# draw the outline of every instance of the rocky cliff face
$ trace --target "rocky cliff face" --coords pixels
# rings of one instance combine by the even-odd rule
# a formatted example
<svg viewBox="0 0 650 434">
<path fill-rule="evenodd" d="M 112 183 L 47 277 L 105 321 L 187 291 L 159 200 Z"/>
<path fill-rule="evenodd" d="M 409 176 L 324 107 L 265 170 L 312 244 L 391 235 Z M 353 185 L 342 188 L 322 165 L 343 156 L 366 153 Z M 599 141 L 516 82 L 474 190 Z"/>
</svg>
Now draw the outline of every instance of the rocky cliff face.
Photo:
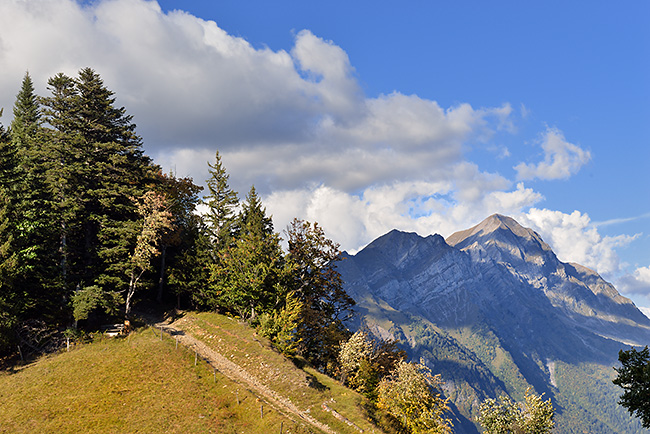
<svg viewBox="0 0 650 434">
<path fill-rule="evenodd" d="M 488 397 L 506 393 L 518 399 L 528 385 L 550 396 L 563 408 L 559 416 L 562 426 L 558 432 L 572 432 L 589 421 L 591 432 L 633 432 L 639 427 L 616 408 L 615 397 L 616 389 L 610 384 L 596 386 L 590 379 L 574 398 L 569 397 L 567 374 L 588 365 L 604 376 L 615 374 L 611 368 L 616 362 L 618 350 L 629 344 L 650 345 L 650 321 L 627 299 L 595 272 L 579 265 L 562 263 L 537 233 L 520 225 L 509 217 L 493 215 L 475 227 L 454 234 L 445 241 L 439 234 L 421 238 L 418 234 L 393 231 L 377 239 L 357 254 L 341 262 L 339 268 L 348 292 L 357 302 L 361 320 L 380 336 L 399 338 L 413 357 L 424 358 L 432 368 L 443 374 L 447 392 L 453 399 L 458 432 L 477 432 L 473 424 L 479 402 Z M 599 415 L 603 407 L 593 400 L 609 399 L 612 415 Z M 609 395 L 604 399 L 602 391 L 594 392 L 593 387 L 606 388 Z"/>
</svg>

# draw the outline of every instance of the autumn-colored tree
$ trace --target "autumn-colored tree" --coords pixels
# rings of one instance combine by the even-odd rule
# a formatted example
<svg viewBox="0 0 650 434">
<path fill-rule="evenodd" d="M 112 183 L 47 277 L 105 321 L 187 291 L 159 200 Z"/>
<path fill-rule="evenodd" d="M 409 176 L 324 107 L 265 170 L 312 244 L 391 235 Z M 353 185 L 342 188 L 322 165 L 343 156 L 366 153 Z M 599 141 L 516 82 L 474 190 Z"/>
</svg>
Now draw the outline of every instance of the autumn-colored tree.
<svg viewBox="0 0 650 434">
<path fill-rule="evenodd" d="M 394 340 L 374 339 L 367 328 L 362 328 L 356 332 L 345 342 L 341 344 L 339 355 L 339 367 L 341 379 L 343 383 L 363 394 L 373 401 L 377 399 L 377 393 L 376 389 L 380 380 L 390 374 L 396 367 L 399 362 L 406 359 L 406 353 L 398 348 Z"/>
<path fill-rule="evenodd" d="M 378 388 L 378 397 L 377 406 L 385 410 L 410 433 L 417 434 L 423 433 L 432 434 L 451 434 L 451 422 L 444 414 L 449 410 L 447 400 L 443 399 L 438 391 L 441 384 L 440 376 L 433 376 L 428 368 L 422 364 L 408 363 L 400 360 L 392 373 L 380 381 Z"/>
<path fill-rule="evenodd" d="M 541 434 L 550 433 L 554 426 L 554 410 L 550 399 L 544 401 L 541 396 L 534 393 L 529 387 L 526 391 L 524 401 L 520 403 L 514 402 L 506 396 L 502 396 L 498 401 L 494 399 L 488 399 L 481 404 L 479 422 L 484 429 L 484 434 Z"/>
<path fill-rule="evenodd" d="M 172 215 L 168 208 L 168 204 L 165 196 L 160 193 L 153 191 L 149 191 L 143 195 L 137 203 L 138 210 L 143 219 L 142 227 L 137 239 L 137 242 L 133 253 L 131 257 L 131 265 L 129 273 L 129 286 L 127 291 L 125 312 L 127 316 L 130 314 L 133 296 L 136 290 L 138 282 L 146 270 L 150 269 L 152 258 L 157 257 L 160 253 L 159 247 L 161 239 L 166 232 L 172 229 Z"/>
</svg>

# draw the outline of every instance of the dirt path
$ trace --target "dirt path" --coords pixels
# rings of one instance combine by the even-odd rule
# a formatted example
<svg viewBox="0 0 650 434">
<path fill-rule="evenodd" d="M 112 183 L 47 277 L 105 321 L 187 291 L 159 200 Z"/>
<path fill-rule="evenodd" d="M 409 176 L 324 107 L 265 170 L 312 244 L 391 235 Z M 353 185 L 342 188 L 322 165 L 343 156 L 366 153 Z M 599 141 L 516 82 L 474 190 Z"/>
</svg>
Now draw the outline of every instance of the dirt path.
<svg viewBox="0 0 650 434">
<path fill-rule="evenodd" d="M 243 384 L 248 388 L 261 396 L 273 407 L 278 411 L 289 417 L 294 416 L 318 429 L 319 430 L 329 434 L 337 434 L 329 426 L 317 420 L 308 413 L 301 410 L 287 398 L 279 394 L 265 385 L 257 378 L 235 363 L 229 360 L 221 354 L 208 346 L 203 342 L 186 333 L 181 329 L 176 327 L 172 324 L 165 322 L 159 322 L 154 325 L 158 330 L 162 330 L 178 339 L 179 342 L 185 346 L 194 350 L 211 365 L 224 375 L 234 381 Z"/>
</svg>

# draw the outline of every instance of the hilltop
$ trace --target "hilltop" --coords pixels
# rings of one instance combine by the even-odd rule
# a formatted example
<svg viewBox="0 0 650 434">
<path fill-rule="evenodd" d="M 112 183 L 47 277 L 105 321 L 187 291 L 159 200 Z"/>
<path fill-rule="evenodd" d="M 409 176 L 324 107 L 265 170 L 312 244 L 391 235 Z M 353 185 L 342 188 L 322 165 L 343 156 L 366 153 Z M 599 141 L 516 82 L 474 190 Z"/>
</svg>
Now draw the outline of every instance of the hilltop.
<svg viewBox="0 0 650 434">
<path fill-rule="evenodd" d="M 160 328 L 145 328 L 121 338 L 99 338 L 92 343 L 78 346 L 70 351 L 44 357 L 13 372 L 3 372 L 0 377 L 0 432 L 25 433 L 68 432 L 107 433 L 139 432 L 143 433 L 204 432 L 280 433 L 280 426 L 286 433 L 327 433 L 382 432 L 370 423 L 364 409 L 365 398 L 308 366 L 293 363 L 273 350 L 268 340 L 256 334 L 254 330 L 232 318 L 220 315 L 186 313 L 172 321 L 160 323 L 165 331 L 161 340 Z M 216 364 L 207 354 L 206 349 L 219 356 L 223 364 Z M 224 368 L 224 359 L 237 373 Z"/>
</svg>

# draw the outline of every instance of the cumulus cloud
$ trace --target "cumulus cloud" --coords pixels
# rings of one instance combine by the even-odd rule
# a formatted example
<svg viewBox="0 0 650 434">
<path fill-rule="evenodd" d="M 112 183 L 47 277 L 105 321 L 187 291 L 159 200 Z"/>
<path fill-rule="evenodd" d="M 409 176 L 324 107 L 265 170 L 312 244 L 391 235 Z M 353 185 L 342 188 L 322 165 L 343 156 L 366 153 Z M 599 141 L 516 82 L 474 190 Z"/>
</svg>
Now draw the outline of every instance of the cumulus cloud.
<svg viewBox="0 0 650 434">
<path fill-rule="evenodd" d="M 623 276 L 617 281 L 617 287 L 622 291 L 626 293 L 643 295 L 647 297 L 650 296 L 650 266 L 646 267 L 639 267 L 631 273 Z M 643 312 L 647 315 L 649 313 Z"/>
<path fill-rule="evenodd" d="M 475 184 L 484 183 L 484 192 L 471 200 L 459 200 L 463 190 L 452 181 L 446 180 L 435 181 L 399 182 L 388 185 L 379 185 L 371 187 L 358 194 L 352 194 L 330 187 L 321 185 L 308 189 L 275 192 L 265 198 L 266 209 L 273 215 L 276 227 L 283 228 L 295 217 L 318 221 L 331 238 L 339 241 L 344 249 L 355 252 L 377 237 L 395 228 L 406 231 L 411 231 L 426 235 L 436 233 L 447 236 L 456 231 L 467 228 L 481 220 L 490 213 L 497 212 L 513 215 L 525 207 L 529 207 L 542 199 L 541 195 L 519 183 L 512 191 L 492 190 L 490 184 L 495 182 L 495 175 L 485 175 L 475 172 Z"/>
<path fill-rule="evenodd" d="M 541 144 L 544 154 L 544 160 L 536 164 L 520 163 L 513 168 L 517 171 L 517 179 L 522 180 L 541 179 L 545 180 L 558 179 L 565 179 L 576 173 L 585 164 L 591 159 L 591 155 L 589 151 L 584 150 L 578 146 L 567 141 L 561 131 L 555 128 L 547 128 L 541 139 Z"/>
<path fill-rule="evenodd" d="M 25 69 L 29 69 L 35 81 L 42 84 L 59 70 L 73 76 L 80 67 L 91 66 L 97 70 L 138 123 L 138 131 L 145 139 L 146 151 L 159 162 L 171 162 L 179 175 L 192 175 L 199 180 L 205 179 L 207 150 L 219 149 L 231 172 L 238 173 L 240 190 L 254 183 L 262 194 L 323 184 L 348 193 L 361 191 L 379 183 L 408 182 L 422 179 L 433 182 L 446 178 L 463 159 L 463 145 L 472 139 L 485 140 L 497 131 L 512 128 L 511 107 L 475 108 L 466 103 L 445 109 L 434 101 L 397 92 L 368 99 L 362 93 L 345 50 L 305 30 L 298 32 L 291 51 L 253 48 L 247 41 L 228 34 L 216 22 L 201 19 L 181 11 L 163 12 L 156 2 L 140 0 L 105 0 L 82 6 L 72 0 L 7 1 L 0 4 L 0 33 L 3 65 L 9 65 L 0 78 L 0 91 L 9 97 L 0 103 L 10 107 Z M 30 38 L 23 38 L 25 28 L 30 29 Z"/>
<path fill-rule="evenodd" d="M 638 238 L 640 234 L 635 235 L 603 236 L 598 232 L 597 226 L 593 224 L 587 214 L 575 211 L 570 214 L 544 209 L 533 208 L 519 216 L 518 220 L 522 225 L 530 227 L 537 231 L 552 248 L 560 260 L 567 262 L 575 262 L 593 269 L 602 274 L 611 275 L 621 270 L 621 265 L 616 249 L 627 245 Z"/>
<path fill-rule="evenodd" d="M 73 0 L 0 0 L 0 107 L 11 108 L 25 70 L 29 70 L 40 94 L 46 94 L 46 80 L 60 71 L 74 76 L 81 67 L 94 67 L 137 123 L 147 153 L 166 169 L 174 169 L 179 176 L 191 175 L 201 184 L 207 177 L 207 163 L 218 149 L 231 176 L 231 185 L 242 194 L 254 183 L 280 231 L 295 217 L 318 221 L 343 248 L 354 251 L 392 228 L 446 236 L 472 225 L 495 212 L 514 216 L 540 232 L 563 260 L 577 261 L 603 272 L 619 267 L 615 249 L 630 242 L 634 237 L 602 237 L 586 214 L 530 209 L 544 199 L 541 194 L 498 173 L 487 172 L 466 158 L 470 142 L 498 150 L 501 158 L 510 158 L 508 149 L 490 142 L 497 132 L 513 133 L 516 129 L 510 104 L 480 109 L 464 103 L 442 108 L 436 101 L 397 92 L 371 97 L 364 96 L 346 52 L 333 42 L 322 39 L 308 30 L 297 31 L 292 49 L 280 50 L 254 47 L 245 40 L 228 34 L 214 21 L 200 19 L 182 11 L 164 12 L 154 0 L 100 0 L 83 5 Z M 539 143 L 543 152 L 542 162 L 515 165 L 518 180 L 568 178 L 590 160 L 590 153 L 567 141 L 559 130 L 547 127 Z M 5 110 L 4 124 L 10 121 L 11 110 Z M 525 118 L 529 110 L 521 104 L 521 116 Z"/>
</svg>

